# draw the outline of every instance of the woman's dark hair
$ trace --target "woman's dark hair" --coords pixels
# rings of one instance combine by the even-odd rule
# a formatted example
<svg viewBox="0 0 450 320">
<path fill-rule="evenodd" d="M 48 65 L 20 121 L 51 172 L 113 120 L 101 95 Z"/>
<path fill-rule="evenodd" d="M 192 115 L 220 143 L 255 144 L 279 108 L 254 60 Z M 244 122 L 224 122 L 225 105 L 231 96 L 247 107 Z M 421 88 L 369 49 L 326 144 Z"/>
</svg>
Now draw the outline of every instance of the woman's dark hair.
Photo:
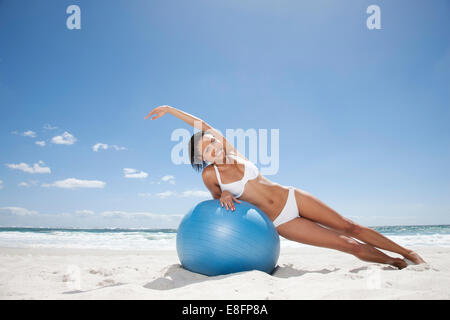
<svg viewBox="0 0 450 320">
<path fill-rule="evenodd" d="M 206 161 L 203 161 L 201 151 L 200 149 L 200 153 L 197 147 L 198 144 L 202 139 L 206 132 L 204 131 L 200 131 L 194 134 L 193 134 L 190 140 L 189 145 L 190 161 L 193 168 L 198 172 L 202 171 L 203 169 L 204 168 L 208 165 Z"/>
</svg>

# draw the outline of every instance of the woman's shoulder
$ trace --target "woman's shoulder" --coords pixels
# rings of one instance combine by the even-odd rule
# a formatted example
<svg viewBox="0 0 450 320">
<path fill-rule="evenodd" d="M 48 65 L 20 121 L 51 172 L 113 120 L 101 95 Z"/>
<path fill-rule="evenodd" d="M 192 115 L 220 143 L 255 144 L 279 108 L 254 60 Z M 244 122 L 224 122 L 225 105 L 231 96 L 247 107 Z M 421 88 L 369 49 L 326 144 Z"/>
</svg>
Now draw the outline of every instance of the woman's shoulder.
<svg viewBox="0 0 450 320">
<path fill-rule="evenodd" d="M 213 167 L 213 164 L 210 164 L 203 169 L 202 174 L 203 181 L 206 183 L 212 183 L 217 184 L 218 182 L 215 171 Z"/>
<path fill-rule="evenodd" d="M 204 167 L 202 171 L 202 175 L 204 178 L 209 176 L 213 174 L 215 175 L 214 168 L 213 169 L 213 164 L 210 164 L 205 167 Z"/>
</svg>

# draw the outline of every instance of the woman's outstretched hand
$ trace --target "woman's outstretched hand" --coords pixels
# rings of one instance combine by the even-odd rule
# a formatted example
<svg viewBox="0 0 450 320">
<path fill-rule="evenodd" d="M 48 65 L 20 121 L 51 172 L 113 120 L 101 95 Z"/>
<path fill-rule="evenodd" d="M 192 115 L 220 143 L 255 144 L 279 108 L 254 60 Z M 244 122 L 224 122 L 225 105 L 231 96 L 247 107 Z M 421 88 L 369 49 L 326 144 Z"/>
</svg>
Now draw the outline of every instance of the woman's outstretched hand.
<svg viewBox="0 0 450 320">
<path fill-rule="evenodd" d="M 150 119 L 153 120 L 154 120 L 160 117 L 161 117 L 169 111 L 170 106 L 166 105 L 161 105 L 163 106 L 159 106 L 152 110 L 145 118 L 146 119 L 152 115 L 156 115 Z"/>
<path fill-rule="evenodd" d="M 225 206 L 227 210 L 231 209 L 233 212 L 235 209 L 235 207 L 233 201 L 237 203 L 241 203 L 242 202 L 238 200 L 228 191 L 223 191 L 220 198 L 220 201 L 222 208 L 225 204 Z"/>
</svg>

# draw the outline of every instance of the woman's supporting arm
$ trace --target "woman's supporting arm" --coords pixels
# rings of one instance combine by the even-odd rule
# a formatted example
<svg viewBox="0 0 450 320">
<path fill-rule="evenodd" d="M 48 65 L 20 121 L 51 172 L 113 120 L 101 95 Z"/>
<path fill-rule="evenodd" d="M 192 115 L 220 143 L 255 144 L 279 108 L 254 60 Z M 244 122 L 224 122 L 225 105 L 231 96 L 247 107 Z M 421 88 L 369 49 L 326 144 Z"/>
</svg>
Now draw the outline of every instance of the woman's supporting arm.
<svg viewBox="0 0 450 320">
<path fill-rule="evenodd" d="M 215 199 L 219 199 L 221 198 L 221 194 L 222 192 L 219 185 L 215 182 L 213 182 L 218 180 L 215 176 L 214 170 L 210 170 L 213 168 L 211 166 L 207 166 L 202 172 L 202 178 L 206 187 L 207 187 L 211 194 L 214 200 Z"/>
</svg>

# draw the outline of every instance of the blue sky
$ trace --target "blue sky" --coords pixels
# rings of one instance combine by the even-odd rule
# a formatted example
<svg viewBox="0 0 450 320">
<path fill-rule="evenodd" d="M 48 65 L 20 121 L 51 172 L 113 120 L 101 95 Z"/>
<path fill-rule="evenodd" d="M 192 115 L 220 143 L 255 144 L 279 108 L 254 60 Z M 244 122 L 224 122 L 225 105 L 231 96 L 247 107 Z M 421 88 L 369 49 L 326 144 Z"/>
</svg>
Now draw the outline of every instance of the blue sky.
<svg viewBox="0 0 450 320">
<path fill-rule="evenodd" d="M 169 115 L 155 121 L 144 120 L 145 115 L 157 105 L 168 104 L 198 116 L 222 131 L 228 128 L 279 129 L 280 165 L 278 173 L 267 178 L 284 185 L 292 185 L 310 192 L 345 216 L 367 225 L 450 224 L 450 104 L 450 3 L 445 0 L 423 1 L 260 1 L 166 1 L 65 1 L 25 1 L 3 0 L 0 4 L 0 222 L 1 226 L 128 227 L 176 227 L 180 217 L 198 202 L 207 199 L 201 177 L 187 165 L 174 165 L 171 160 L 171 151 L 176 142 L 169 140 L 174 129 L 189 127 Z M 370 30 L 366 27 L 367 7 L 375 3 L 381 8 L 381 30 Z M 81 7 L 81 30 L 68 30 L 66 8 L 73 3 Z"/>
</svg>

